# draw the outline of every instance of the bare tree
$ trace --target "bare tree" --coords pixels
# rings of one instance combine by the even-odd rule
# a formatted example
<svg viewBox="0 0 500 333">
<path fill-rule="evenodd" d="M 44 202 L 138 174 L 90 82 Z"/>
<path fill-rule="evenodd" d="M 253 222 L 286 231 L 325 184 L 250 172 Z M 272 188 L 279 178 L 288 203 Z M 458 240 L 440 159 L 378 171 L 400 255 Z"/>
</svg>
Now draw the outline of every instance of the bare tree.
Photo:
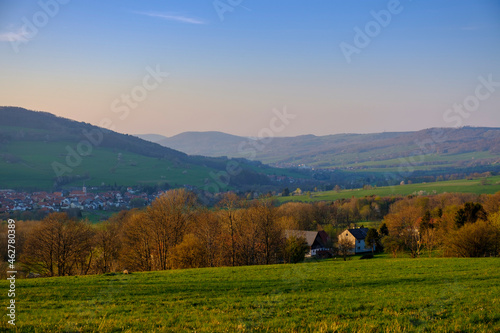
<svg viewBox="0 0 500 333">
<path fill-rule="evenodd" d="M 222 236 L 223 230 L 220 215 L 205 208 L 205 209 L 200 210 L 196 216 L 196 224 L 190 228 L 192 233 L 197 237 L 203 249 L 202 255 L 203 257 L 203 265 L 211 267 L 219 266 L 223 266 L 223 254 L 224 248 L 222 244 Z"/>
<path fill-rule="evenodd" d="M 430 257 L 432 253 L 432 252 L 438 245 L 438 239 L 436 231 L 434 228 L 426 228 L 428 229 L 424 229 L 421 233 L 421 240 L 423 245 L 429 256 Z"/>
<path fill-rule="evenodd" d="M 174 269 L 191 268 L 205 267 L 206 264 L 203 245 L 197 237 L 194 234 L 190 233 L 185 235 L 184 236 L 183 241 L 172 248 L 169 253 L 169 259 L 171 260 L 170 267 Z"/>
<path fill-rule="evenodd" d="M 35 226 L 28 235 L 26 244 L 23 255 L 21 257 L 21 261 L 25 264 L 28 269 L 43 275 L 54 276 L 57 274 L 56 254 L 58 223 L 55 215 L 48 215 L 36 228 Z"/>
<path fill-rule="evenodd" d="M 238 220 L 239 222 L 236 226 L 235 235 L 235 257 L 236 265 L 250 265 L 257 264 L 257 257 L 258 231 L 256 222 L 248 213 L 248 208 L 237 212 Z"/>
<path fill-rule="evenodd" d="M 345 262 L 346 260 L 348 255 L 352 254 L 355 246 L 354 242 L 352 240 L 345 236 L 340 236 L 338 243 L 338 249 L 339 253 L 343 258 Z"/>
<path fill-rule="evenodd" d="M 264 251 L 264 263 L 269 264 L 273 261 L 272 259 L 277 257 L 283 238 L 282 232 L 277 221 L 277 215 L 276 208 L 273 201 L 267 199 L 265 200 L 255 200 L 250 208 L 249 207 L 250 214 L 256 222 L 259 234 L 259 239 Z"/>
<path fill-rule="evenodd" d="M 52 276 L 59 275 L 57 276 L 71 275 L 78 271 L 79 274 L 87 274 L 91 266 L 93 245 L 92 241 L 94 234 L 92 229 L 88 223 L 70 219 L 65 213 L 52 213 L 42 220 L 39 225 L 32 230 L 26 241 L 25 252 L 21 259 L 28 268 L 46 275 Z"/>
<path fill-rule="evenodd" d="M 194 216 L 193 211 L 196 204 L 196 197 L 184 189 L 177 189 L 171 190 L 162 196 L 156 199 L 146 211 L 146 222 L 149 228 L 151 239 L 154 243 L 154 254 L 157 258 L 156 263 L 161 271 L 169 268 L 168 261 L 168 250 L 181 242 L 188 226 Z"/>
<path fill-rule="evenodd" d="M 241 207 L 241 201 L 239 197 L 233 192 L 228 193 L 224 194 L 223 198 L 219 204 L 219 208 L 224 219 L 223 219 L 229 229 L 230 236 L 231 256 L 231 265 L 235 267 L 235 253 L 236 255 L 235 246 L 235 238 L 236 216 L 235 211 Z"/>
<path fill-rule="evenodd" d="M 153 269 L 153 243 L 151 240 L 150 227 L 145 212 L 134 212 L 134 214 L 127 218 L 122 227 L 123 229 L 122 243 L 120 254 L 121 263 L 129 270 L 145 271 L 149 271 Z"/>
<path fill-rule="evenodd" d="M 95 235 L 96 255 L 97 255 L 96 262 L 97 268 L 101 273 L 105 273 L 109 272 L 113 270 L 113 265 L 118 258 L 120 247 L 120 227 L 117 222 L 106 221 L 100 226 Z"/>
<path fill-rule="evenodd" d="M 391 213 L 384 218 L 384 223 L 386 223 L 389 229 L 389 236 L 399 238 L 405 245 L 406 249 L 410 251 L 410 255 L 414 258 L 419 256 L 422 245 L 420 238 L 419 225 L 421 220 L 420 216 L 422 210 L 405 202 L 404 202 L 400 205 L 398 212 Z"/>
</svg>

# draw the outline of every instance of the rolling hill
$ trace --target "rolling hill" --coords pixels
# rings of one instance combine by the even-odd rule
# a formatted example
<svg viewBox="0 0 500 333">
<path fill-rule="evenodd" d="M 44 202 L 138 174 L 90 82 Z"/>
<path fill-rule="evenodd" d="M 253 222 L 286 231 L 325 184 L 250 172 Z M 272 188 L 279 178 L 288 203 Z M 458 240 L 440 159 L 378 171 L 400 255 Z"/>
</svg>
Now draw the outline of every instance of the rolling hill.
<svg viewBox="0 0 500 333">
<path fill-rule="evenodd" d="M 170 145 L 170 148 L 130 135 L 122 134 L 85 123 L 58 117 L 46 112 L 37 112 L 15 107 L 0 107 L 0 189 L 50 190 L 82 186 L 84 182 L 88 186 L 146 186 L 167 184 L 172 187 L 190 186 L 215 192 L 233 189 L 243 191 L 256 190 L 261 193 L 274 190 L 280 191 L 287 187 L 311 190 L 316 187 L 327 190 L 339 185 L 344 188 L 358 188 L 368 184 L 380 186 L 399 184 L 402 179 L 417 182 L 431 182 L 442 176 L 454 175 L 454 179 L 476 172 L 500 172 L 500 128 L 431 129 L 415 132 L 364 134 L 343 134 L 319 137 L 311 135 L 286 138 L 277 138 L 266 144 L 253 139 L 216 132 L 201 133 L 195 132 L 182 133 L 167 140 L 157 135 L 149 135 L 144 138 Z M 238 173 L 226 178 L 228 166 L 236 166 Z M 300 166 L 305 170 L 294 170 L 286 168 Z"/>
<path fill-rule="evenodd" d="M 119 133 L 85 123 L 59 117 L 46 112 L 38 112 L 15 107 L 0 107 L 0 188 L 45 190 L 75 186 L 82 186 L 83 181 L 88 186 L 118 185 L 123 186 L 168 184 L 174 187 L 188 185 L 212 190 L 245 189 L 256 187 L 272 187 L 272 182 L 267 175 L 280 175 L 285 171 L 241 159 L 231 161 L 226 158 L 220 158 L 193 156 L 129 135 Z M 222 177 L 226 172 L 228 165 L 238 165 L 238 172 L 227 179 Z"/>
<path fill-rule="evenodd" d="M 339 169 L 364 172 L 392 172 L 410 164 L 412 170 L 423 171 L 453 172 L 453 170 L 468 170 L 477 168 L 494 166 L 495 170 L 500 166 L 500 128 L 470 127 L 462 128 L 435 128 L 412 132 L 395 132 L 368 134 L 340 134 L 324 136 L 305 135 L 294 137 L 277 137 L 267 144 L 261 144 L 259 149 L 253 149 L 256 153 L 255 159 L 268 164 L 284 167 L 293 166 L 306 166 L 317 169 Z M 218 132 L 185 132 L 170 138 L 155 139 L 159 144 L 179 150 L 189 154 L 203 154 L 208 156 L 248 157 L 247 148 L 251 147 L 254 140 L 247 138 L 234 136 Z"/>
<path fill-rule="evenodd" d="M 332 201 L 353 198 L 361 198 L 369 196 L 389 197 L 394 196 L 421 195 L 429 195 L 447 193 L 493 194 L 500 191 L 500 176 L 472 179 L 463 179 L 447 181 L 389 186 L 369 188 L 346 189 L 335 191 L 320 191 L 302 195 L 285 196 L 277 197 L 277 200 L 281 203 L 293 201 L 304 202 L 327 201 Z"/>
<path fill-rule="evenodd" d="M 248 138 L 233 135 L 221 132 L 212 131 L 208 132 L 186 132 L 170 137 L 153 134 L 137 135 L 139 138 L 157 143 L 165 147 L 169 147 L 186 153 L 190 155 L 200 155 L 214 157 L 226 156 L 237 157 L 239 145 L 248 141 Z"/>
</svg>

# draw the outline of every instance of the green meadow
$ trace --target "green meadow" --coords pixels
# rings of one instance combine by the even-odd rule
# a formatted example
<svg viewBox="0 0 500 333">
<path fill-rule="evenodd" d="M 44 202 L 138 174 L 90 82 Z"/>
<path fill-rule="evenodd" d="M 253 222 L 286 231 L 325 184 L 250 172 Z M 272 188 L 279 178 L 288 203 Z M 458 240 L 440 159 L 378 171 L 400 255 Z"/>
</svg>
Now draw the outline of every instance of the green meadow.
<svg viewBox="0 0 500 333">
<path fill-rule="evenodd" d="M 500 258 L 459 259 L 455 258 L 391 258 L 381 255 L 369 260 L 360 260 L 357 256 L 346 262 L 336 259 L 290 265 L 211 268 L 169 271 L 54 278 L 22 279 L 16 282 L 16 302 L 17 308 L 16 329 L 12 329 L 4 315 L 0 325 L 0 329 L 7 332 L 500 332 Z M 7 304 L 7 280 L 0 281 L 2 304 Z"/>
<path fill-rule="evenodd" d="M 129 152 L 100 147 L 93 147 L 90 155 L 81 157 L 81 162 L 72 169 L 70 175 L 89 175 L 92 179 L 84 181 L 87 186 L 114 185 L 130 185 L 166 183 L 184 185 L 182 184 L 203 185 L 211 170 L 201 166 L 187 165 L 145 156 Z M 51 163 L 56 162 L 66 165 L 65 159 L 67 154 L 66 146 L 75 149 L 75 143 L 69 142 L 53 142 L 49 143 L 39 142 L 13 142 L 3 148 L 5 154 L 16 156 L 16 161 L 10 162 L 0 159 L 0 168 L 3 174 L 0 184 L 0 188 L 36 187 L 40 188 L 51 189 L 56 175 Z M 81 186 L 83 181 L 77 181 L 72 185 Z"/>
<path fill-rule="evenodd" d="M 214 175 L 222 171 L 214 167 L 206 166 L 202 159 L 192 158 L 186 162 L 169 159 L 162 159 L 140 155 L 123 150 L 103 147 L 93 147 L 88 156 L 81 156 L 81 161 L 71 160 L 70 169 L 60 169 L 70 176 L 86 176 L 85 185 L 90 186 L 113 185 L 123 186 L 152 185 L 167 183 L 174 187 L 179 187 L 186 184 L 200 187 L 204 187 L 208 181 L 213 181 Z M 53 142 L 15 141 L 2 146 L 0 153 L 0 169 L 2 176 L 0 180 L 0 188 L 27 189 L 39 189 L 52 190 L 57 173 L 52 166 L 55 161 L 59 168 L 68 167 L 66 160 L 68 153 L 67 148 L 76 149 L 76 142 Z M 252 170 L 258 173 L 284 175 L 300 178 L 304 176 L 297 172 L 267 167 L 258 167 L 250 165 L 243 165 L 244 169 Z M 82 186 L 84 180 L 75 180 L 67 186 Z M 227 168 L 223 160 L 218 167 Z"/>
<path fill-rule="evenodd" d="M 389 196 L 395 196 L 399 195 L 404 196 L 414 194 L 426 194 L 457 193 L 492 194 L 500 191 L 500 176 L 488 177 L 490 178 L 468 180 L 464 179 L 438 182 L 410 184 L 381 187 L 369 189 L 358 189 L 334 191 L 312 192 L 310 196 L 306 195 L 282 197 L 277 198 L 278 202 L 299 201 L 303 202 L 322 201 L 331 201 L 340 199 L 353 197 L 360 198 L 367 196 L 378 196 L 382 197 Z M 481 182 L 485 180 L 486 184 Z"/>
</svg>

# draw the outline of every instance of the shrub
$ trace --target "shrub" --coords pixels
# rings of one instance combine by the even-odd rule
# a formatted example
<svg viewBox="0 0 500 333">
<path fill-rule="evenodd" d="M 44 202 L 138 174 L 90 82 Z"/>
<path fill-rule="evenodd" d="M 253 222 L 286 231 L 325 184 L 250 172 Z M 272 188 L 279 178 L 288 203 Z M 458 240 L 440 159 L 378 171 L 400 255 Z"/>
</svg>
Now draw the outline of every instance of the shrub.
<svg viewBox="0 0 500 333">
<path fill-rule="evenodd" d="M 461 228 L 451 233 L 444 243 L 445 249 L 445 255 L 460 257 L 477 257 L 495 254 L 498 232 L 489 222 L 481 221 L 481 220 L 475 223 L 467 223 Z"/>
<path fill-rule="evenodd" d="M 285 251 L 285 257 L 287 262 L 292 263 L 296 263 L 304 261 L 305 255 L 309 251 L 309 247 L 307 241 L 302 237 L 296 237 L 292 236 L 286 240 Z"/>
</svg>

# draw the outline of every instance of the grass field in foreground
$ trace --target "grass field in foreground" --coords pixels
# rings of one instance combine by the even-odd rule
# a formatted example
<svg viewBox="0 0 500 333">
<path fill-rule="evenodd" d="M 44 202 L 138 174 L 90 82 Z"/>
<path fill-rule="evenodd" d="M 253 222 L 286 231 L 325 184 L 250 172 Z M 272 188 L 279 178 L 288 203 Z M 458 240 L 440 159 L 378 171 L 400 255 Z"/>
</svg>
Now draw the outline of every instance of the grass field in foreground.
<svg viewBox="0 0 500 333">
<path fill-rule="evenodd" d="M 374 188 L 369 190 L 362 189 L 342 190 L 338 192 L 333 191 L 317 192 L 311 193 L 311 196 L 303 195 L 297 196 L 279 197 L 276 199 L 280 202 L 297 201 L 305 202 L 318 201 L 331 201 L 340 199 L 353 197 L 360 198 L 373 195 L 382 197 L 387 196 L 418 194 L 420 192 L 424 194 L 457 193 L 492 194 L 500 191 L 500 176 L 486 178 L 487 184 L 481 184 L 482 179 L 467 180 L 465 179 L 427 183 L 409 184 Z"/>
<path fill-rule="evenodd" d="M 500 332 L 500 258 L 458 259 L 446 258 L 395 259 L 380 257 L 370 260 L 330 260 L 291 265 L 280 265 L 227 268 L 212 268 L 143 273 L 17 280 L 17 328 L 19 332 L 267 332 Z M 7 304 L 7 281 L 0 281 L 2 304 Z M 0 330 L 8 331 L 7 317 L 3 315 Z"/>
</svg>

